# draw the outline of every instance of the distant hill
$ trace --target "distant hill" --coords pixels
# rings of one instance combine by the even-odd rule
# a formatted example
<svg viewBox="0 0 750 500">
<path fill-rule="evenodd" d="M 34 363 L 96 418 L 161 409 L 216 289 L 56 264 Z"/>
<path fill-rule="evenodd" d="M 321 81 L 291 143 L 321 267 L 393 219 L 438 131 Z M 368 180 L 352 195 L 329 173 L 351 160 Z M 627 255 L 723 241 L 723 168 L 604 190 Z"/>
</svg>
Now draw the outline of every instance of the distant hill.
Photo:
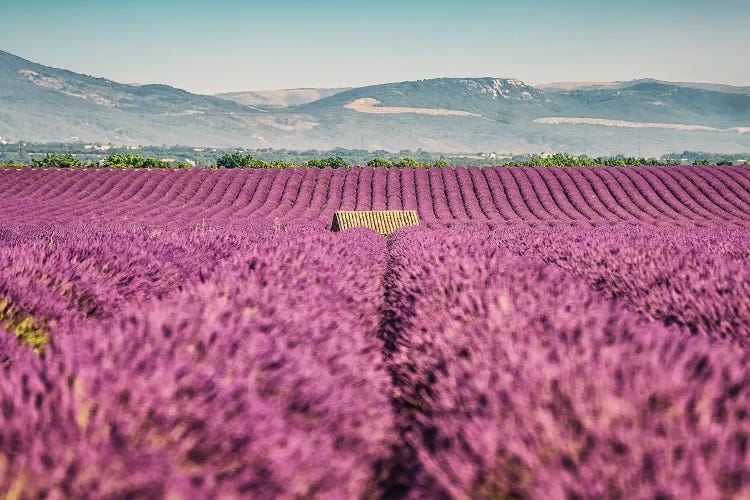
<svg viewBox="0 0 750 500">
<path fill-rule="evenodd" d="M 746 95 L 750 94 L 750 86 L 735 86 L 723 84 L 688 82 L 673 82 L 651 79 L 639 79 L 625 82 L 618 81 L 612 82 L 554 82 L 543 84 L 535 85 L 536 88 L 544 90 L 557 91 L 584 90 L 597 90 L 630 87 L 638 83 L 657 83 L 703 90 Z"/>
<path fill-rule="evenodd" d="M 487 118 L 510 121 L 509 111 L 515 119 L 524 117 L 543 106 L 549 101 L 544 92 L 529 86 L 516 79 L 488 78 L 445 78 L 384 84 L 352 89 L 312 103 L 302 108 L 308 111 L 321 110 L 331 107 L 345 107 L 360 99 L 374 99 L 379 102 L 375 106 L 399 107 L 404 109 L 389 114 L 418 113 L 407 108 L 419 108 L 449 111 L 461 111 Z M 374 114 L 374 110 L 370 110 L 367 114 Z"/>
<path fill-rule="evenodd" d="M 37 64 L 0 50 L 0 136 L 35 141 L 67 141 L 75 139 L 123 144 L 204 143 L 230 146 L 236 144 L 263 143 L 255 137 L 263 134 L 264 128 L 257 119 L 264 111 L 214 97 L 194 94 L 164 85 L 128 85 Z"/>
<path fill-rule="evenodd" d="M 597 154 L 627 153 L 658 154 L 672 150 L 696 149 L 714 151 L 750 151 L 750 97 L 739 93 L 714 91 L 652 81 L 635 81 L 608 88 L 596 88 L 588 90 L 554 91 L 535 88 L 515 79 L 481 78 L 462 79 L 444 78 L 422 81 L 394 83 L 354 89 L 292 109 L 316 116 L 323 126 L 339 125 L 340 137 L 358 147 L 374 148 L 390 146 L 435 149 L 447 143 L 462 151 L 582 151 Z M 384 130 L 394 131 L 388 137 L 389 144 L 383 140 Z"/>
<path fill-rule="evenodd" d="M 535 88 L 543 90 L 559 91 L 582 90 L 609 88 L 616 86 L 622 82 L 598 82 L 576 81 L 563 81 L 559 82 L 553 82 L 535 85 Z"/>
<path fill-rule="evenodd" d="M 257 91 L 234 92 L 214 94 L 217 97 L 236 102 L 240 104 L 252 106 L 275 107 L 284 107 L 305 104 L 351 89 L 349 88 L 307 88 L 303 89 L 289 89 Z"/>
<path fill-rule="evenodd" d="M 671 151 L 698 150 L 709 152 L 750 152 L 750 96 L 741 88 L 721 85 L 668 83 L 654 80 L 533 87 L 513 78 L 447 78 L 391 83 L 351 89 L 304 89 L 223 94 L 219 97 L 194 94 L 165 85 L 127 85 L 34 63 L 0 51 L 0 136 L 5 140 L 26 140 L 44 142 L 76 140 L 118 144 L 183 144 L 196 146 L 307 149 L 355 148 L 396 151 L 404 149 L 450 152 L 529 152 L 560 151 L 611 154 L 659 155 Z"/>
</svg>

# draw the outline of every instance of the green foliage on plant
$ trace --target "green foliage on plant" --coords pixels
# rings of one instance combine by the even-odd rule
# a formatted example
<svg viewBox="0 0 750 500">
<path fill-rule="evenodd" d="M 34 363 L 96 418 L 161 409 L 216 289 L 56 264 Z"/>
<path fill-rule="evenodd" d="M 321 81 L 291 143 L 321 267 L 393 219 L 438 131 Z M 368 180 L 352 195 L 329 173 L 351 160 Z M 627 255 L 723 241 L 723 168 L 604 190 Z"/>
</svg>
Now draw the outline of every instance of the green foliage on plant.
<svg viewBox="0 0 750 500">
<path fill-rule="evenodd" d="M 430 167 L 430 163 L 423 161 L 418 161 L 413 158 L 409 157 L 403 157 L 395 163 L 395 166 L 399 168 L 411 167 L 412 168 L 425 168 Z"/>
<path fill-rule="evenodd" d="M 386 158 L 382 157 L 375 157 L 368 161 L 366 165 L 369 167 L 382 167 L 389 168 L 394 165 L 392 161 Z"/>
<path fill-rule="evenodd" d="M 289 161 L 280 159 L 270 162 L 270 166 L 273 168 L 277 168 L 281 169 L 286 168 L 299 168 L 299 165 Z"/>
<path fill-rule="evenodd" d="M 323 168 L 326 166 L 324 163 L 323 159 L 317 158 L 311 158 L 301 164 L 305 167 L 310 168 Z"/>
<path fill-rule="evenodd" d="M 21 162 L 14 160 L 10 160 L 6 161 L 0 161 L 0 168 L 20 168 L 24 166 L 25 165 Z"/>
<path fill-rule="evenodd" d="M 408 157 L 403 157 L 405 158 L 402 158 L 396 162 L 396 166 L 400 168 L 407 167 L 416 167 L 418 166 L 418 162 L 412 158 Z"/>
<path fill-rule="evenodd" d="M 246 165 L 246 157 L 243 153 L 237 152 L 229 153 L 222 156 L 218 159 L 216 163 L 217 167 L 226 168 L 244 168 Z"/>
<path fill-rule="evenodd" d="M 668 160 L 652 158 L 616 156 L 610 157 L 600 157 L 576 156 L 563 153 L 557 153 L 550 155 L 535 155 L 519 161 L 511 161 L 504 164 L 506 166 L 525 166 L 548 167 L 574 167 L 597 166 L 628 166 L 679 165 L 679 161 L 675 160 Z"/>
<path fill-rule="evenodd" d="M 168 168 L 172 165 L 168 162 L 155 158 L 145 158 L 132 153 L 130 153 L 123 155 L 117 154 L 106 157 L 103 161 L 103 166 L 110 168 Z"/>
<path fill-rule="evenodd" d="M 64 154 L 60 153 L 48 153 L 44 158 L 32 160 L 32 166 L 39 168 L 80 168 L 84 166 L 84 163 L 76 158 L 73 154 L 67 153 Z"/>
<path fill-rule="evenodd" d="M 264 160 L 260 160 L 249 154 L 244 154 L 240 152 L 226 153 L 218 159 L 216 163 L 217 167 L 222 168 L 271 168 L 272 164 Z"/>
<path fill-rule="evenodd" d="M 347 162 L 343 158 L 339 156 L 332 156 L 327 158 L 312 158 L 304 162 L 302 166 L 310 168 L 324 168 L 328 167 L 333 168 L 345 168 L 349 166 Z"/>
</svg>

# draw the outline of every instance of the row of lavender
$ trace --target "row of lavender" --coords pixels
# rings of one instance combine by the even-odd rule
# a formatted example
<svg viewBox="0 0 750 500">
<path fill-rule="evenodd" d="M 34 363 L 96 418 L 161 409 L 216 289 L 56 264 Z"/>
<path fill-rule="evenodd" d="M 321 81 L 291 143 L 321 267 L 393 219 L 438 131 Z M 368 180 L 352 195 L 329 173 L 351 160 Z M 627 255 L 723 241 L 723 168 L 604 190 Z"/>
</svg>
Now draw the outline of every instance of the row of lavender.
<svg viewBox="0 0 750 500">
<path fill-rule="evenodd" d="M 750 168 L 731 167 L 535 168 L 460 168 L 392 169 L 385 168 L 187 171 L 93 170 L 89 171 L 43 170 L 0 170 L 0 209 L 10 217 L 21 220 L 68 221 L 146 221 L 179 226 L 201 223 L 243 225 L 249 220 L 315 221 L 328 226 L 334 210 L 418 209 L 422 222 L 436 228 L 457 221 L 559 221 L 580 224 L 631 221 L 641 223 L 668 222 L 686 224 L 708 221 L 747 222 L 750 217 Z"/>
<path fill-rule="evenodd" d="M 349 498 L 377 488 L 373 473 L 388 456 L 395 442 L 387 376 L 377 335 L 385 259 L 383 238 L 369 231 L 352 231 L 334 238 L 320 231 L 278 235 L 260 230 L 249 235 L 146 233 L 105 228 L 89 232 L 79 228 L 60 228 L 52 241 L 45 234 L 3 234 L 0 290 L 7 306 L 0 346 L 0 490 L 23 496 L 162 497 L 170 494 L 185 498 L 243 494 L 262 497 L 331 494 Z M 18 329 L 20 318 L 31 318 L 49 337 L 34 350 L 13 338 L 28 332 Z"/>
<path fill-rule="evenodd" d="M 488 232 L 493 244 L 521 255 L 533 255 L 583 278 L 592 287 L 615 299 L 619 299 L 646 318 L 677 326 L 692 335 L 701 335 L 734 343 L 744 349 L 750 345 L 750 234 L 745 227 L 718 225 L 703 227 L 678 228 L 662 225 L 632 225 L 617 224 L 596 228 L 575 228 L 560 226 L 550 229 L 525 225 L 504 225 Z"/>
<path fill-rule="evenodd" d="M 613 302 L 570 274 L 532 258 L 513 255 L 496 243 L 504 234 L 448 233 L 401 233 L 391 244 L 391 264 L 386 282 L 389 325 L 385 332 L 390 348 L 389 364 L 397 389 L 397 423 L 403 437 L 400 470 L 401 483 L 417 497 L 450 496 L 456 498 L 698 498 L 746 497 L 750 492 L 748 446 L 750 427 L 750 370 L 747 352 L 735 344 L 645 321 L 620 302 Z M 626 279 L 632 284 L 654 271 L 633 267 Z M 688 272 L 712 273 L 712 263 L 692 262 Z M 571 267 L 581 266 L 586 250 L 574 244 L 570 253 L 580 258 Z M 696 301 L 694 306 L 711 315 L 705 302 Z M 746 330 L 750 318 L 745 311 L 739 320 Z M 698 298 L 702 291 L 685 289 L 683 293 Z M 746 265 L 737 281 L 750 278 Z M 677 318 L 689 311 L 675 308 Z M 588 243 L 603 242 L 603 236 Z"/>
<path fill-rule="evenodd" d="M 469 225 L 448 230 L 405 229 L 387 242 L 365 229 L 330 235 L 313 224 L 284 232 L 267 225 L 237 232 L 78 225 L 7 226 L 0 233 L 0 293 L 3 334 L 0 338 L 0 490 L 24 495 L 105 496 L 221 495 L 284 496 L 647 496 L 712 497 L 748 494 L 750 475 L 747 452 L 749 416 L 747 336 L 750 331 L 748 236 L 736 227 L 613 226 L 594 228 Z"/>
</svg>

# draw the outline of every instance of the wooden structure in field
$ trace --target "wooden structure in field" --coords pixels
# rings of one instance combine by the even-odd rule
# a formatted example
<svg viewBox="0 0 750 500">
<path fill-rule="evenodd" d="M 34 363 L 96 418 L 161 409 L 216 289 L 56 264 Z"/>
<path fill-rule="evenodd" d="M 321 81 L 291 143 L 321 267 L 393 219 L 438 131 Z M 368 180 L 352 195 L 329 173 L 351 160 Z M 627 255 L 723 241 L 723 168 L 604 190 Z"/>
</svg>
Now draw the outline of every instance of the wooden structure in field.
<svg viewBox="0 0 750 500">
<path fill-rule="evenodd" d="M 367 227 L 379 232 L 385 236 L 389 235 L 399 228 L 412 225 L 419 225 L 419 219 L 417 211 L 413 210 L 388 210 L 384 211 L 335 211 L 331 229 L 334 231 L 340 231 L 355 227 Z"/>
</svg>

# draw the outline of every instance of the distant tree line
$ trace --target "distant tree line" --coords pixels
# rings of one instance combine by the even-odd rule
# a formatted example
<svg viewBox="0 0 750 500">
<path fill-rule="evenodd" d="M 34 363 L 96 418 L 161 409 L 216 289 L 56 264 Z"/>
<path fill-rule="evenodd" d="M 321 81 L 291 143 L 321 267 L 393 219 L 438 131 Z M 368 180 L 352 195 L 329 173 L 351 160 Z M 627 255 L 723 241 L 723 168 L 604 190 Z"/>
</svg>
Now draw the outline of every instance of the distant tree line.
<svg viewBox="0 0 750 500">
<path fill-rule="evenodd" d="M 224 155 L 217 160 L 217 167 L 222 168 L 345 168 L 353 166 L 340 156 L 333 156 L 322 158 L 310 158 L 298 164 L 283 160 L 267 161 L 257 158 L 252 155 L 235 152 Z M 383 157 L 375 157 L 363 163 L 370 167 L 396 167 L 400 168 L 407 167 L 442 167 L 449 166 L 448 162 L 442 159 L 431 162 L 422 161 L 409 157 L 405 157 L 395 160 Z"/>
<path fill-rule="evenodd" d="M 108 156 L 133 154 L 146 158 L 156 158 L 175 163 L 182 161 L 188 161 L 199 167 L 209 167 L 217 165 L 219 158 L 237 152 L 277 165 L 301 165 L 311 159 L 320 159 L 340 157 L 349 165 L 363 165 L 375 157 L 385 157 L 395 162 L 404 157 L 414 158 L 418 162 L 431 163 L 446 156 L 440 153 L 432 153 L 419 149 L 415 151 L 405 150 L 394 152 L 375 150 L 335 148 L 330 150 L 293 150 L 266 148 L 258 149 L 197 147 L 180 145 L 172 146 L 119 146 L 97 143 L 36 143 L 21 141 L 13 143 L 0 143 L 0 165 L 15 162 L 31 166 L 33 159 L 42 159 L 48 154 L 71 154 L 86 164 L 102 163 Z M 496 164 L 497 160 L 473 153 L 466 157 L 454 156 L 450 158 L 452 164 Z"/>
<path fill-rule="evenodd" d="M 729 154 L 685 151 L 681 153 L 671 153 L 663 156 L 666 159 L 677 160 L 698 165 L 719 165 L 748 164 L 750 161 L 750 153 L 737 153 Z"/>
<path fill-rule="evenodd" d="M 487 166 L 494 165 L 508 166 L 521 165 L 552 167 L 651 165 L 671 165 L 684 164 L 705 165 L 716 164 L 720 165 L 743 164 L 750 155 L 735 154 L 729 155 L 718 155 L 688 152 L 671 154 L 661 158 L 614 156 L 593 157 L 563 153 L 536 155 L 510 155 L 501 157 L 479 153 L 449 156 L 419 150 L 415 151 L 403 150 L 397 153 L 382 151 L 350 150 L 339 148 L 328 151 L 309 150 L 299 151 L 266 149 L 256 150 L 221 150 L 177 146 L 167 147 L 151 146 L 139 148 L 112 148 L 99 145 L 83 144 L 50 144 L 16 143 L 12 144 L 0 144 L 0 167 L 15 168 L 25 166 L 41 168 L 189 168 L 193 167 L 214 168 L 346 168 L 353 165 L 366 165 L 374 167 L 419 168 L 465 165 Z"/>
<path fill-rule="evenodd" d="M 506 167 L 515 165 L 547 167 L 574 167 L 597 166 L 634 166 L 681 165 L 680 161 L 671 159 L 664 159 L 637 157 L 627 157 L 621 156 L 599 157 L 577 156 L 560 153 L 549 155 L 538 155 L 532 156 L 526 160 L 518 161 L 512 161 L 505 163 Z"/>
<path fill-rule="evenodd" d="M 728 159 L 721 159 L 713 161 L 704 158 L 700 158 L 693 161 L 693 165 L 711 165 L 713 164 L 721 166 L 730 166 L 736 164 L 750 164 L 748 161 L 743 162 L 739 162 Z"/>
<path fill-rule="evenodd" d="M 184 160 L 176 162 L 170 162 L 152 157 L 147 158 L 131 153 L 123 155 L 117 154 L 106 157 L 102 162 L 102 167 L 115 168 L 189 168 L 193 165 Z"/>
<path fill-rule="evenodd" d="M 240 152 L 226 153 L 217 160 L 216 165 L 219 168 L 297 168 L 301 167 L 316 168 L 323 168 L 327 167 L 336 168 L 345 168 L 350 165 L 340 156 L 335 156 L 324 158 L 312 158 L 300 163 L 296 163 L 286 160 L 281 159 L 270 161 L 257 158 L 250 154 L 244 154 Z"/>
<path fill-rule="evenodd" d="M 192 165 L 185 161 L 173 163 L 151 157 L 145 158 L 134 154 L 120 155 L 118 154 L 109 156 L 100 162 L 94 162 L 82 160 L 70 153 L 48 153 L 44 157 L 38 158 L 32 158 L 30 166 L 34 168 L 68 168 L 72 169 L 83 168 L 143 168 L 147 169 L 158 168 L 188 168 Z M 21 162 L 13 160 L 0 162 L 0 166 L 7 167 L 22 167 L 26 165 Z"/>
</svg>

